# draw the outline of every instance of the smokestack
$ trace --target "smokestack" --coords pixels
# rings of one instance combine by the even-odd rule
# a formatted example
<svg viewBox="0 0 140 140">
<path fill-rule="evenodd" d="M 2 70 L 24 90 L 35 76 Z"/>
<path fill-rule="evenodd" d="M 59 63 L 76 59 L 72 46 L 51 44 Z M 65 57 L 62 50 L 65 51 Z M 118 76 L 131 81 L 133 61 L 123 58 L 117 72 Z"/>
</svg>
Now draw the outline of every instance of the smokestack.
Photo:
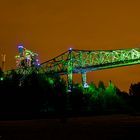
<svg viewBox="0 0 140 140">
<path fill-rule="evenodd" d="M 6 58 L 6 54 L 2 54 L 1 57 L 2 55 L 2 70 L 4 73 L 5 69 L 5 64 Z"/>
</svg>

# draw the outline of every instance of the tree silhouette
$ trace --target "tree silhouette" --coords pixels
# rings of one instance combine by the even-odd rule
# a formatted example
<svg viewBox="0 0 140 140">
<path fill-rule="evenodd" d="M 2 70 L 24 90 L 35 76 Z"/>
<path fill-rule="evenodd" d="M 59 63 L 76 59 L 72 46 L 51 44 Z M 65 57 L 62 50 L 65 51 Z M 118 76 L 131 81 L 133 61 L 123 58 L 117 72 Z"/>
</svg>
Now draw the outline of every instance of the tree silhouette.
<svg viewBox="0 0 140 140">
<path fill-rule="evenodd" d="M 139 82 L 135 84 L 132 84 L 130 85 L 129 94 L 132 96 L 140 97 L 140 82 Z"/>
<path fill-rule="evenodd" d="M 129 91 L 129 92 L 131 99 L 131 104 L 134 110 L 136 111 L 140 111 L 140 82 L 137 82 L 139 83 L 131 84 Z"/>
<path fill-rule="evenodd" d="M 101 90 L 105 90 L 105 86 L 103 81 L 99 81 L 98 85 L 98 89 Z"/>
<path fill-rule="evenodd" d="M 0 76 L 5 78 L 0 82 L 0 116 L 2 113 L 19 114 L 24 114 L 28 115 L 37 114 L 44 114 L 48 115 L 50 114 L 54 114 L 64 119 L 67 112 L 76 114 L 87 113 L 113 113 L 126 112 L 135 109 L 135 111 L 140 111 L 140 102 L 139 104 L 140 96 L 140 83 L 135 84 L 131 84 L 129 94 L 120 90 L 110 81 L 108 86 L 106 87 L 102 81 L 99 82 L 97 87 L 93 82 L 89 84 L 89 88 L 83 88 L 82 84 L 74 84 L 73 82 L 73 87 L 72 92 L 67 92 L 67 88 L 66 83 L 62 78 L 54 74 L 43 73 L 39 73 L 34 69 L 32 73 L 23 75 L 17 74 L 14 70 L 8 75 L 3 75 L 2 71 L 0 71 Z M 22 84 L 19 83 L 22 81 Z"/>
</svg>

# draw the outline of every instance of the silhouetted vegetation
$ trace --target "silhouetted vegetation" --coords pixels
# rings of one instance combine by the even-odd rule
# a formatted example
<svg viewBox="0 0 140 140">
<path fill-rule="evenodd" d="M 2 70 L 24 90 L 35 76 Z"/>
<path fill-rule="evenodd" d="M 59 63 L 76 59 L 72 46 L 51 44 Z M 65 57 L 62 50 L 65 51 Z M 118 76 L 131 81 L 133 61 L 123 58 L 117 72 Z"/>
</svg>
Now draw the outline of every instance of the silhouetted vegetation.
<svg viewBox="0 0 140 140">
<path fill-rule="evenodd" d="M 80 84 L 73 84 L 73 88 L 71 92 L 68 92 L 66 83 L 63 79 L 58 76 L 53 75 L 49 75 L 45 73 L 41 74 L 37 74 L 35 71 L 30 74 L 26 75 L 22 75 L 18 74 L 13 70 L 9 75 L 4 76 L 1 70 L 0 72 L 0 115 L 6 114 L 9 115 L 13 114 L 16 115 L 22 115 L 43 114 L 47 115 L 54 114 L 61 117 L 69 114 L 73 115 L 84 114 L 98 114 L 121 113 L 136 113 L 140 111 L 140 83 L 135 84 L 131 84 L 130 88 L 129 93 L 122 91 L 118 88 L 110 81 L 107 87 L 101 80 L 97 87 L 94 83 L 90 83 L 89 87 L 85 88 Z"/>
</svg>

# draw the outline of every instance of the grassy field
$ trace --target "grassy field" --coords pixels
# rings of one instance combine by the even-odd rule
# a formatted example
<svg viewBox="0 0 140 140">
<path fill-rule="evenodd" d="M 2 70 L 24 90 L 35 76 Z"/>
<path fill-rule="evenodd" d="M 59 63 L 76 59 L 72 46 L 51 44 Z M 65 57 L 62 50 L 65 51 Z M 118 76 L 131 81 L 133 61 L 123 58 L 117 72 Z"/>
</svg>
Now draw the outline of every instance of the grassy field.
<svg viewBox="0 0 140 140">
<path fill-rule="evenodd" d="M 63 122 L 59 119 L 44 119 L 32 120 L 4 121 L 0 121 L 0 140 L 59 140 L 57 139 L 66 140 L 99 140 L 97 139 L 106 140 L 110 140 L 129 139 L 140 139 L 140 116 L 120 115 L 108 115 L 104 116 L 82 117 L 69 118 L 64 122 Z"/>
</svg>

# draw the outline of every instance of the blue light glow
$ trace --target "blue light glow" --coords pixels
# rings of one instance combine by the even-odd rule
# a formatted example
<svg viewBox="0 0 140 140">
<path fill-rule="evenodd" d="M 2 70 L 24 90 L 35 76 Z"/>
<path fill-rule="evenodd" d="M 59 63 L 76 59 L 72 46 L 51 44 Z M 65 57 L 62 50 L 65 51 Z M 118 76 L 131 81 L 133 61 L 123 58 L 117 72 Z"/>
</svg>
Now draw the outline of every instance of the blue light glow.
<svg viewBox="0 0 140 140">
<path fill-rule="evenodd" d="M 89 86 L 86 82 L 84 85 L 84 88 L 88 88 Z"/>
<path fill-rule="evenodd" d="M 25 48 L 21 45 L 19 45 L 18 48 Z"/>
<path fill-rule="evenodd" d="M 69 47 L 69 51 L 72 51 L 74 49 L 70 48 Z"/>
</svg>

